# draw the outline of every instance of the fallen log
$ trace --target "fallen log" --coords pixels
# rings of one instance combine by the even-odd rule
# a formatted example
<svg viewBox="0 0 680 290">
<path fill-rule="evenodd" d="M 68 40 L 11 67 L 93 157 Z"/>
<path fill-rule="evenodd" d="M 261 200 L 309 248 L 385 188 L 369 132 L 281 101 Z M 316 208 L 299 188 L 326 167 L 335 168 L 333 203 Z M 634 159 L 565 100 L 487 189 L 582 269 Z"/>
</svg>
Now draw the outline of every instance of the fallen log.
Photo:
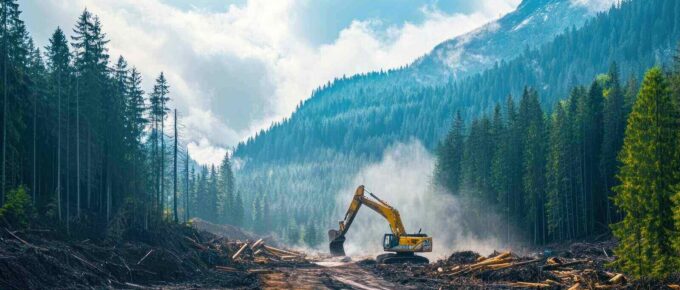
<svg viewBox="0 0 680 290">
<path fill-rule="evenodd" d="M 72 256 L 83 263 L 84 264 L 100 272 L 104 273 L 104 271 L 103 271 L 96 266 L 82 258 L 81 258 L 74 254 L 72 252 L 71 255 Z"/>
<path fill-rule="evenodd" d="M 554 264 L 546 265 L 542 266 L 542 270 L 549 270 L 572 266 L 587 263 L 591 261 L 589 260 L 575 260 L 577 261 L 567 262 L 568 263 Z"/>
<path fill-rule="evenodd" d="M 268 269 L 249 269 L 248 271 L 249 273 L 258 274 L 265 274 L 272 273 L 275 271 Z"/>
<path fill-rule="evenodd" d="M 552 287 L 552 285 L 545 283 L 525 282 L 516 282 L 508 284 L 509 287 L 514 287 L 533 288 L 547 288 Z"/>
<path fill-rule="evenodd" d="M 576 283 L 569 288 L 567 289 L 570 290 L 576 290 L 581 289 L 581 284 L 578 282 Z"/>
<path fill-rule="evenodd" d="M 147 254 L 142 257 L 137 263 L 137 265 L 140 265 L 153 251 L 154 253 L 154 249 L 152 249 L 148 251 Z"/>
<path fill-rule="evenodd" d="M 287 256 L 285 255 L 292 256 L 297 256 L 299 257 L 303 255 L 289 251 L 288 251 L 281 249 L 276 248 L 266 245 L 263 246 L 263 247 L 270 252 L 278 256 Z"/>
<path fill-rule="evenodd" d="M 10 231 L 6 228 L 6 232 L 10 234 L 10 235 L 24 244 L 32 248 L 43 251 L 47 251 L 47 249 L 36 246 L 22 239 L 12 232 Z"/>
<path fill-rule="evenodd" d="M 208 248 L 200 244 L 194 240 L 189 237 L 185 236 L 184 237 L 184 238 L 191 242 L 192 242 L 193 245 L 198 248 L 202 250 L 208 250 Z"/>
<path fill-rule="evenodd" d="M 264 244 L 264 242 L 262 238 L 260 238 L 260 239 L 256 241 L 256 242 L 252 244 L 250 248 L 252 249 L 250 250 L 254 250 L 256 249 L 263 244 Z"/>
<path fill-rule="evenodd" d="M 122 284 L 126 285 L 125 286 L 136 289 L 148 289 L 148 287 L 146 287 L 139 285 L 128 282 L 126 282 Z"/>
<path fill-rule="evenodd" d="M 247 248 L 248 244 L 247 242 L 245 243 L 244 243 L 242 247 L 232 256 L 232 260 L 234 260 L 240 256 L 243 251 Z"/>
<path fill-rule="evenodd" d="M 232 267 L 220 266 L 215 266 L 216 270 L 222 271 L 225 272 L 238 272 L 238 270 Z"/>
<path fill-rule="evenodd" d="M 617 274 L 609 280 L 609 283 L 614 284 L 616 284 L 625 283 L 626 279 L 624 275 L 619 273 L 620 274 Z"/>
</svg>

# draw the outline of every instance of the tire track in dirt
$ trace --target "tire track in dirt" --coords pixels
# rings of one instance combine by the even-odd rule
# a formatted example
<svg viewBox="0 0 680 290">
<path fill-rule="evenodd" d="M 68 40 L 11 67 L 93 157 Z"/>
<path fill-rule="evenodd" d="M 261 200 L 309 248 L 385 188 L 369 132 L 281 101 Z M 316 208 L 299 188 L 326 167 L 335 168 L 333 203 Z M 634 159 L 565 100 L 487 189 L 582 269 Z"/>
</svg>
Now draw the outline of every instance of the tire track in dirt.
<svg viewBox="0 0 680 290">
<path fill-rule="evenodd" d="M 296 268 L 275 268 L 272 273 L 263 274 L 260 276 L 262 283 L 261 285 L 262 289 L 347 289 L 370 290 L 407 289 L 415 289 L 392 283 L 385 280 L 375 275 L 360 267 L 355 263 L 327 263 L 319 262 L 314 267 Z"/>
</svg>

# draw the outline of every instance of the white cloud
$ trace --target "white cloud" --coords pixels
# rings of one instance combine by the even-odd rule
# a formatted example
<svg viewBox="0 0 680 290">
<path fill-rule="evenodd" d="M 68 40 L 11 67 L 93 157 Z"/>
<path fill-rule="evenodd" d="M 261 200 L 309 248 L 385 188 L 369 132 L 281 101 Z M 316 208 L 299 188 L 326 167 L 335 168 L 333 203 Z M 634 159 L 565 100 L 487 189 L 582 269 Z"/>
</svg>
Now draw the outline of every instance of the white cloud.
<svg viewBox="0 0 680 290">
<path fill-rule="evenodd" d="M 224 156 L 228 152 L 223 148 L 212 146 L 206 138 L 202 138 L 197 142 L 190 142 L 187 146 L 190 154 L 193 160 L 200 164 L 211 164 L 215 165 L 219 164 Z"/>
<path fill-rule="evenodd" d="M 203 10 L 184 11 L 155 0 L 24 0 L 29 30 L 36 26 L 62 27 L 69 32 L 79 12 L 85 7 L 100 17 L 110 40 L 109 46 L 112 57 L 123 55 L 142 72 L 148 91 L 159 71 L 164 71 L 170 83 L 173 100 L 183 116 L 180 121 L 186 128 L 186 133 L 201 162 L 220 160 L 221 156 L 207 157 L 211 154 L 223 154 L 225 146 L 232 146 L 276 120 L 289 115 L 300 101 L 308 97 L 313 89 L 336 77 L 406 65 L 442 41 L 469 31 L 511 10 L 519 4 L 519 0 L 483 0 L 479 10 L 471 14 L 446 14 L 428 7 L 421 9 L 426 18 L 422 23 L 385 27 L 377 20 L 356 21 L 340 32 L 338 38 L 330 44 L 314 46 L 295 31 L 297 0 L 250 0 L 243 6 L 231 5 L 226 12 L 211 12 Z M 38 43 L 46 44 L 47 33 L 44 27 L 35 28 Z"/>
</svg>

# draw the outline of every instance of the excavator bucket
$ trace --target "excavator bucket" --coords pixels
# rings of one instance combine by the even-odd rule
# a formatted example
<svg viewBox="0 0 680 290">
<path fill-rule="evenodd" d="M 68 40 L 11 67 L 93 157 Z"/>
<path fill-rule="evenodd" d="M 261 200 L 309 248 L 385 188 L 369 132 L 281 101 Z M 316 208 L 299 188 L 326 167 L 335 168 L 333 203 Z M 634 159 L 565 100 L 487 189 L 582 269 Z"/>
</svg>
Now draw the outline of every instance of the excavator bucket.
<svg viewBox="0 0 680 290">
<path fill-rule="evenodd" d="M 329 230 L 328 235 L 329 235 L 330 245 L 330 251 L 332 256 L 345 256 L 344 246 L 345 236 L 341 234 L 341 232 L 337 230 Z"/>
</svg>

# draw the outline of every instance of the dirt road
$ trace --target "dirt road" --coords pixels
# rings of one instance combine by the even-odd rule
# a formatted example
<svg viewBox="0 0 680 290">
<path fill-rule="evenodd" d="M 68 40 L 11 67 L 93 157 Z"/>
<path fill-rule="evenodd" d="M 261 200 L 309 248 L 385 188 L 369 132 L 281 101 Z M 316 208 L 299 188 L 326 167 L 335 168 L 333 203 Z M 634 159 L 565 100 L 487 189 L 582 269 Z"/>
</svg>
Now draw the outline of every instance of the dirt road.
<svg viewBox="0 0 680 290">
<path fill-rule="evenodd" d="M 314 266 L 302 268 L 277 268 L 271 273 L 261 274 L 262 285 L 263 289 L 359 289 L 363 290 L 404 289 L 414 289 L 388 282 L 358 266 L 355 262 L 316 262 Z"/>
</svg>

